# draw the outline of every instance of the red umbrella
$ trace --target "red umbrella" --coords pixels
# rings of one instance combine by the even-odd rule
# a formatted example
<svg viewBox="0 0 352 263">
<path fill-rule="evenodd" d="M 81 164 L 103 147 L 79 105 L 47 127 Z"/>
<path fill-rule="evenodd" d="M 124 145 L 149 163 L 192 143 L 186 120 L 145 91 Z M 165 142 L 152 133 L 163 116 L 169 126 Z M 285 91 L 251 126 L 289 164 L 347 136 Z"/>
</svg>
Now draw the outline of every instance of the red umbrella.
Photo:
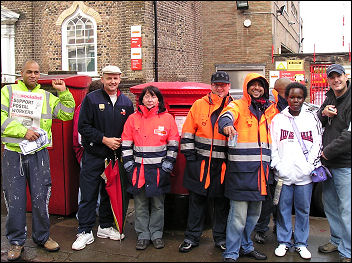
<svg viewBox="0 0 352 263">
<path fill-rule="evenodd" d="M 126 179 L 125 178 L 125 174 L 124 170 L 118 160 L 116 160 L 114 166 L 112 159 L 108 164 L 108 160 L 106 158 L 105 163 L 106 167 L 102 176 L 106 183 L 106 190 L 110 198 L 111 207 L 113 213 L 116 226 L 121 235 L 122 235 L 125 222 L 128 205 L 128 201 L 127 194 L 125 188 Z"/>
</svg>

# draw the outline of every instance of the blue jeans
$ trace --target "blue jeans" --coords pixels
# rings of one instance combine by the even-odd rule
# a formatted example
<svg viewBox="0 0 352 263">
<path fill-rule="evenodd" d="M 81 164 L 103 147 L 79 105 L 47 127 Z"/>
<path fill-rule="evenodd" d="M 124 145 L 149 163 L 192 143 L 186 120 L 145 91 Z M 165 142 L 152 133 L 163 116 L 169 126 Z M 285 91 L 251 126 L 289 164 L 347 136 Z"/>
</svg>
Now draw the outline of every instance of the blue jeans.
<svg viewBox="0 0 352 263">
<path fill-rule="evenodd" d="M 309 220 L 310 206 L 313 186 L 313 182 L 305 185 L 283 185 L 282 188 L 278 206 L 277 223 L 277 240 L 279 244 L 284 244 L 289 247 L 292 247 L 291 237 L 292 235 L 292 205 L 294 204 L 295 211 L 294 246 L 298 247 L 302 246 L 307 247 L 307 243 L 309 235 Z"/>
<path fill-rule="evenodd" d="M 134 195 L 135 217 L 135 229 L 137 236 L 138 240 L 141 239 L 154 240 L 158 238 L 162 238 L 163 234 L 164 220 L 164 206 L 165 194 L 151 197 L 146 197 L 144 185 L 143 188 L 137 195 Z"/>
<path fill-rule="evenodd" d="M 323 182 L 323 190 L 322 199 L 324 207 L 324 210 L 330 226 L 330 234 L 331 232 L 330 242 L 338 247 L 339 254 L 345 257 L 351 258 L 351 168 L 329 168 L 333 176 L 327 180 Z"/>
<path fill-rule="evenodd" d="M 226 235 L 226 249 L 222 256 L 225 258 L 231 258 L 236 260 L 239 256 L 239 251 L 241 246 L 245 254 L 249 253 L 254 250 L 253 243 L 250 236 L 259 218 L 261 211 L 262 201 L 238 201 L 230 200 L 230 208 L 227 222 Z"/>
</svg>

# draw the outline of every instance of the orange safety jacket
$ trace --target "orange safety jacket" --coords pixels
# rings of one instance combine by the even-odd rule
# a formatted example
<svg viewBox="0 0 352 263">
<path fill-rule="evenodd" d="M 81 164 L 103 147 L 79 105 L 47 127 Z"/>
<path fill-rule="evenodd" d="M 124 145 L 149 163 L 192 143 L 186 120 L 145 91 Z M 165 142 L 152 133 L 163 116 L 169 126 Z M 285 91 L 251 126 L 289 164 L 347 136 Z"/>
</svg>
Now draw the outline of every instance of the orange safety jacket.
<svg viewBox="0 0 352 263">
<path fill-rule="evenodd" d="M 225 189 L 225 196 L 231 200 L 246 201 L 257 201 L 264 200 L 267 193 L 267 183 L 269 175 L 271 154 L 271 140 L 269 128 L 272 119 L 278 112 L 274 104 L 269 101 L 269 86 L 267 81 L 262 75 L 255 73 L 249 73 L 244 80 L 243 89 L 243 97 L 230 103 L 221 113 L 219 119 L 219 125 L 221 129 L 223 128 L 222 121 L 226 118 L 230 118 L 238 134 L 237 143 L 236 147 L 229 147 Z M 264 88 L 265 92 L 263 97 L 267 100 L 267 107 L 258 121 L 257 117 L 257 113 L 251 102 L 251 98 L 247 91 L 247 86 L 250 81 L 258 78 L 262 79 L 265 84 Z"/>
<path fill-rule="evenodd" d="M 170 174 L 161 169 L 163 161 L 167 161 L 173 164 L 176 160 L 179 143 L 179 135 L 177 126 L 172 115 L 166 112 L 159 113 L 159 108 L 155 107 L 149 110 L 143 105 L 139 105 L 137 110 L 126 121 L 122 135 L 122 157 L 124 165 L 131 160 L 134 164 L 132 172 L 128 173 L 129 185 L 127 191 L 133 194 L 137 194 L 144 185 L 147 197 L 156 196 L 170 191 Z"/>
<path fill-rule="evenodd" d="M 223 184 L 226 170 L 226 161 L 227 157 L 226 148 L 227 141 L 226 137 L 218 132 L 218 125 L 216 121 L 221 111 L 233 98 L 228 95 L 224 99 L 211 92 L 210 93 L 194 102 L 187 116 L 182 129 L 180 150 L 185 156 L 187 160 L 183 181 L 183 186 L 189 190 L 202 195 L 223 196 L 223 192 L 224 188 Z"/>
</svg>

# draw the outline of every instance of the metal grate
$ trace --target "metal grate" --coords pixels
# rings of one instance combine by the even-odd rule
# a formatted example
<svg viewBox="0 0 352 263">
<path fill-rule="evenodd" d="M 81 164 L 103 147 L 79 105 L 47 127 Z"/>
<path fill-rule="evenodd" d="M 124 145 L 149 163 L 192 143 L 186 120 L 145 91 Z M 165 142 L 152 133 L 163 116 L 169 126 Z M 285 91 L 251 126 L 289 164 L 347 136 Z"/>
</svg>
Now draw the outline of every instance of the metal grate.
<svg viewBox="0 0 352 263">
<path fill-rule="evenodd" d="M 310 66 L 311 83 L 310 90 L 310 103 L 312 103 L 320 106 L 324 101 L 326 96 L 325 95 L 329 88 L 327 80 L 326 69 L 331 65 L 329 64 L 316 64 Z"/>
</svg>

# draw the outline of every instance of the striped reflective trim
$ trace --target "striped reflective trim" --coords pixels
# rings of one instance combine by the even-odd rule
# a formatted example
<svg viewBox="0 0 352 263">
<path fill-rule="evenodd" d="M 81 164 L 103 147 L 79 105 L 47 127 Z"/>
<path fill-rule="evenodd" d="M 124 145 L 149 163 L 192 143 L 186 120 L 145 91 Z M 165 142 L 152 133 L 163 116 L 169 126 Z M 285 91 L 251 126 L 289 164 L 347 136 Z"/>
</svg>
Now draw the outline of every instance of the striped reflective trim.
<svg viewBox="0 0 352 263">
<path fill-rule="evenodd" d="M 175 158 L 177 157 L 177 152 L 173 151 L 168 151 L 167 154 L 168 157 Z"/>
<path fill-rule="evenodd" d="M 181 136 L 181 138 L 194 139 L 195 135 L 196 134 L 190 133 L 184 132 L 186 133 L 182 133 Z"/>
<path fill-rule="evenodd" d="M 195 144 L 193 143 L 181 143 L 180 149 L 183 150 L 191 150 L 195 149 Z"/>
<path fill-rule="evenodd" d="M 46 107 L 46 114 L 42 113 L 41 116 L 42 119 L 52 119 L 52 114 L 50 106 L 50 92 L 46 91 L 45 91 Z"/>
<path fill-rule="evenodd" d="M 164 157 L 148 158 L 139 157 L 135 157 L 135 162 L 138 163 L 142 163 L 142 159 L 143 160 L 143 164 L 157 164 L 161 163 L 164 158 Z"/>
<path fill-rule="evenodd" d="M 213 144 L 215 146 L 226 146 L 226 140 L 214 139 L 212 140 L 211 138 L 207 138 L 196 136 L 195 137 L 195 142 L 197 142 L 209 145 Z"/>
<path fill-rule="evenodd" d="M 56 118 L 58 117 L 59 110 L 61 110 L 65 112 L 66 113 L 72 113 L 74 112 L 74 108 L 68 107 L 67 107 L 60 102 L 59 102 L 55 108 L 53 112 L 53 116 Z"/>
<path fill-rule="evenodd" d="M 6 128 L 9 124 L 11 122 L 15 119 L 11 118 L 7 118 L 1 126 L 1 133 L 5 133 L 4 132 Z"/>
<path fill-rule="evenodd" d="M 226 112 L 222 115 L 221 114 L 221 119 L 223 117 L 227 117 L 231 119 L 232 120 L 233 120 L 233 116 L 231 112 L 228 111 Z"/>
<path fill-rule="evenodd" d="M 163 146 L 134 146 L 134 150 L 137 152 L 158 152 L 167 150 L 167 146 L 165 145 L 161 145 Z"/>
<path fill-rule="evenodd" d="M 127 140 L 123 140 L 122 142 L 122 146 L 127 147 L 128 147 L 132 146 L 133 142 L 134 141 Z"/>
<path fill-rule="evenodd" d="M 3 104 L 1 104 L 1 110 L 6 111 L 8 114 L 9 112 L 9 107 Z"/>
<path fill-rule="evenodd" d="M 178 146 L 179 145 L 179 141 L 177 140 L 170 140 L 167 145 L 168 146 Z"/>
<path fill-rule="evenodd" d="M 231 161 L 247 162 L 251 161 L 255 161 L 260 162 L 261 160 L 261 156 L 259 155 L 230 155 L 229 153 L 228 158 L 228 160 Z M 262 155 L 262 161 L 269 162 L 270 162 L 270 156 L 266 155 Z"/>
<path fill-rule="evenodd" d="M 41 117 L 41 119 L 52 119 L 52 114 L 51 113 L 49 114 L 43 114 L 42 112 Z"/>
<path fill-rule="evenodd" d="M 131 149 L 127 150 L 122 150 L 122 157 L 130 156 L 133 155 L 133 150 Z"/>
<path fill-rule="evenodd" d="M 1 140 L 3 142 L 9 143 L 13 143 L 17 144 L 23 141 L 24 140 L 25 140 L 24 138 L 20 138 L 8 137 L 2 137 Z M 49 145 L 51 142 L 51 137 L 49 140 Z"/>
<path fill-rule="evenodd" d="M 9 99 L 9 101 L 11 101 L 13 93 L 12 95 L 13 91 L 12 90 L 12 86 L 10 85 L 7 86 L 8 90 L 9 94 L 8 93 Z"/>
<path fill-rule="evenodd" d="M 216 158 L 225 159 L 226 157 L 225 153 L 223 152 L 212 151 L 212 158 Z M 210 156 L 210 152 L 209 150 L 199 149 L 201 148 L 196 148 L 197 154 L 199 154 L 203 156 L 208 157 Z"/>
<path fill-rule="evenodd" d="M 237 144 L 235 148 L 238 149 L 252 149 L 259 148 L 258 142 L 248 143 L 237 142 Z M 271 148 L 270 147 L 271 144 L 269 144 L 269 147 L 267 143 L 262 142 L 262 144 L 261 142 L 262 148 Z"/>
</svg>

